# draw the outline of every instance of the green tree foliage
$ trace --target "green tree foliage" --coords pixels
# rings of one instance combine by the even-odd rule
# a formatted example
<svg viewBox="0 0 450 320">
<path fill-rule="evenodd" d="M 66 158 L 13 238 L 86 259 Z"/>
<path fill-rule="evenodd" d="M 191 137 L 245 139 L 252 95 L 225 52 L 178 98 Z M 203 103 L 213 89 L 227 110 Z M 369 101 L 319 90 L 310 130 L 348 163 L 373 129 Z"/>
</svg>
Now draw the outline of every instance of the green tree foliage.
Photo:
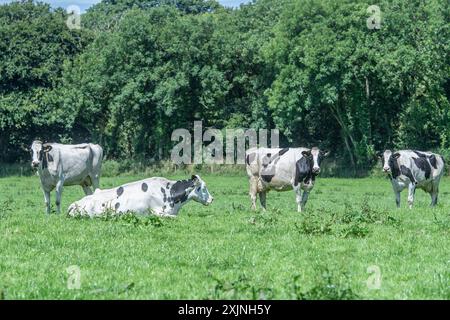
<svg viewBox="0 0 450 320">
<path fill-rule="evenodd" d="M 448 147 L 448 95 L 443 86 L 448 82 L 449 66 L 448 62 L 449 44 L 448 4 L 437 1 L 383 1 L 379 3 L 382 18 L 380 29 L 369 29 L 365 23 L 369 15 L 367 9 L 371 3 L 364 1 L 325 1 L 290 1 L 276 28 L 276 36 L 268 43 L 264 51 L 268 61 L 277 68 L 276 78 L 269 90 L 269 105 L 273 112 L 275 122 L 292 140 L 304 143 L 318 141 L 338 150 L 346 150 L 346 157 L 355 165 L 369 163 L 374 151 L 388 146 L 429 148 Z"/>
<path fill-rule="evenodd" d="M 0 6 L 0 160 L 6 160 L 13 161 L 22 154 L 33 138 L 40 135 L 48 137 L 52 135 L 46 130 L 58 131 L 59 120 L 56 99 L 53 89 L 61 83 L 61 75 L 64 61 L 80 52 L 88 40 L 81 31 L 68 29 L 66 25 L 66 14 L 61 10 L 51 11 L 49 5 L 43 4 L 35 4 L 30 0 Z"/>
<path fill-rule="evenodd" d="M 92 140 L 103 144 L 108 158 L 149 160 L 166 158 L 172 146 L 171 135 L 174 128 L 191 128 L 194 120 L 203 120 L 204 125 L 221 129 L 229 127 L 280 128 L 288 145 L 320 146 L 331 150 L 338 161 L 352 164 L 353 168 L 372 166 L 375 152 L 387 148 L 449 149 L 450 131 L 450 58 L 450 6 L 448 2 L 436 0 L 382 1 L 378 3 L 381 13 L 380 28 L 369 28 L 367 22 L 372 15 L 369 1 L 293 0 L 258 0 L 234 10 L 225 8 L 212 0 L 103 0 L 82 16 L 82 30 L 69 30 L 65 25 L 66 16 L 62 10 L 52 10 L 46 5 L 23 1 L 0 7 L 0 161 L 13 161 L 26 154 L 17 146 L 25 147 L 37 135 L 50 139 L 78 142 Z"/>
</svg>

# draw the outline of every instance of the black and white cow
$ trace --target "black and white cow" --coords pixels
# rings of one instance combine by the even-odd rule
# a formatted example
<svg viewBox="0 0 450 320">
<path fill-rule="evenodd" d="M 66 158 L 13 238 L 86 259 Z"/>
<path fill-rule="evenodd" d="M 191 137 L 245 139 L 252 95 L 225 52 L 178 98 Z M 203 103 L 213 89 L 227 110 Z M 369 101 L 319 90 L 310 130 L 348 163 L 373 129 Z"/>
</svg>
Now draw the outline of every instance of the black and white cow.
<svg viewBox="0 0 450 320">
<path fill-rule="evenodd" d="M 438 200 L 439 186 L 440 180 L 444 172 L 444 159 L 440 155 L 429 152 L 425 152 L 409 150 L 402 150 L 393 153 L 391 150 L 386 150 L 381 157 L 383 166 L 383 171 L 388 174 L 391 181 L 396 198 L 397 207 L 400 207 L 400 193 L 403 189 L 408 188 L 408 203 L 410 208 L 413 206 L 415 191 L 417 187 L 431 194 L 431 205 L 435 206 Z"/>
<path fill-rule="evenodd" d="M 213 202 L 213 198 L 209 192 L 204 181 L 198 175 L 194 175 L 189 180 L 174 181 L 158 177 L 146 179 L 139 181 L 126 184 L 116 188 L 105 190 L 98 190 L 92 195 L 87 196 L 80 200 L 70 205 L 68 212 L 70 216 L 85 215 L 92 217 L 99 216 L 110 210 L 118 214 L 129 212 L 141 214 L 153 214 L 161 216 L 176 217 L 182 206 L 191 200 L 198 202 L 204 205 L 209 205 Z"/>
<path fill-rule="evenodd" d="M 309 193 L 313 188 L 316 176 L 320 173 L 320 166 L 322 159 L 329 154 L 322 151 L 315 147 L 311 149 L 303 148 L 253 148 L 246 151 L 246 168 L 250 183 L 250 196 L 252 204 L 252 208 L 256 211 L 256 201 L 258 193 L 262 208 L 266 210 L 266 193 L 271 190 L 280 191 L 295 190 L 297 206 L 300 213 L 305 206 Z"/>
<path fill-rule="evenodd" d="M 32 162 L 32 167 L 37 168 L 44 194 L 45 201 L 47 209 L 47 213 L 50 213 L 50 192 L 56 188 L 56 200 L 57 212 L 60 213 L 60 208 L 63 186 L 81 185 L 86 194 L 92 194 L 91 185 L 95 191 L 99 187 L 99 183 L 103 154 L 103 150 L 99 145 L 91 144 L 68 145 L 53 143 L 43 143 L 36 139 L 32 144 L 31 148 Z"/>
</svg>

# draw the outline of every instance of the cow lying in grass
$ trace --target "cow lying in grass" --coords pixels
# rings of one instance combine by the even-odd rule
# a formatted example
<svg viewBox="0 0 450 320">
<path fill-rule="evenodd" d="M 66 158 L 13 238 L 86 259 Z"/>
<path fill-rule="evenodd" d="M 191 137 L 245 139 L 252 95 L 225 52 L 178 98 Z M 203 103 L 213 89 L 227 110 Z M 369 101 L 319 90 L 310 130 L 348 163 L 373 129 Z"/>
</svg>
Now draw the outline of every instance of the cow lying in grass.
<svg viewBox="0 0 450 320">
<path fill-rule="evenodd" d="M 411 209 L 413 205 L 415 192 L 416 188 L 420 188 L 431 195 L 431 206 L 435 206 L 438 200 L 439 186 L 440 180 L 444 172 L 444 159 L 440 155 L 428 152 L 405 150 L 398 151 L 393 153 L 391 150 L 386 150 L 381 157 L 383 164 L 383 171 L 388 174 L 391 181 L 396 198 L 397 207 L 400 207 L 400 193 L 403 189 L 408 188 L 408 204 Z"/>
<path fill-rule="evenodd" d="M 92 195 L 87 196 L 80 200 L 70 205 L 68 212 L 69 216 L 86 215 L 92 217 L 99 216 L 109 211 L 119 214 L 130 212 L 141 214 L 152 214 L 173 217 L 177 216 L 181 207 L 191 200 L 198 202 L 204 205 L 208 205 L 212 203 L 213 199 L 207 188 L 205 183 L 198 175 L 194 175 L 191 179 L 179 181 L 173 181 L 158 177 L 146 179 L 139 181 L 123 185 L 117 188 L 105 190 L 98 190 Z"/>
</svg>

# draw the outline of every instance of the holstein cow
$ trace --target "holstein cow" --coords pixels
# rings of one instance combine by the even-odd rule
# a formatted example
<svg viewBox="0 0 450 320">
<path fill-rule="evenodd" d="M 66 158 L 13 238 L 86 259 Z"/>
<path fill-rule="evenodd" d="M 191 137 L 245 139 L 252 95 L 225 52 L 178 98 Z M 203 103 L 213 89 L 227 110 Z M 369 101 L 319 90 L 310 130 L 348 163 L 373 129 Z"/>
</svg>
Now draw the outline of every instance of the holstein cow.
<svg viewBox="0 0 450 320">
<path fill-rule="evenodd" d="M 381 157 L 383 164 L 383 171 L 388 174 L 391 181 L 396 198 L 397 207 L 400 207 L 400 192 L 404 189 L 408 187 L 408 204 L 411 209 L 413 205 L 416 187 L 422 189 L 426 192 L 430 193 L 432 199 L 431 204 L 433 206 L 437 205 L 440 180 L 444 172 L 444 159 L 440 155 L 428 152 L 405 150 L 398 151 L 394 153 L 390 150 L 386 150 Z"/>
<path fill-rule="evenodd" d="M 103 155 L 103 150 L 99 145 L 91 144 L 68 145 L 53 143 L 43 143 L 36 139 L 32 144 L 31 148 L 32 162 L 32 167 L 37 168 L 44 194 L 47 209 L 47 213 L 50 213 L 50 192 L 56 188 L 56 200 L 57 212 L 60 213 L 60 208 L 63 186 L 81 185 L 86 195 L 92 194 L 91 186 L 96 190 L 99 186 L 99 181 Z"/>
<path fill-rule="evenodd" d="M 173 217 L 177 216 L 181 207 L 191 200 L 198 202 L 204 205 L 208 205 L 213 202 L 213 198 L 209 192 L 204 181 L 197 175 L 193 175 L 191 179 L 179 181 L 173 181 L 158 177 L 143 180 L 123 185 L 117 188 L 105 190 L 98 190 L 92 195 L 87 196 L 80 200 L 70 205 L 68 212 L 70 216 L 85 215 L 92 217 L 101 215 L 109 210 L 119 214 L 130 212 L 141 214 L 152 214 Z"/>
<path fill-rule="evenodd" d="M 315 147 L 311 149 L 303 148 L 253 148 L 246 151 L 246 168 L 250 183 L 250 196 L 252 203 L 252 208 L 256 211 L 256 200 L 258 193 L 262 208 L 266 210 L 266 193 L 271 190 L 281 191 L 294 190 L 296 194 L 296 200 L 299 213 L 305 207 L 309 193 L 313 188 L 316 176 L 320 173 L 320 163 L 328 154 Z"/>
</svg>

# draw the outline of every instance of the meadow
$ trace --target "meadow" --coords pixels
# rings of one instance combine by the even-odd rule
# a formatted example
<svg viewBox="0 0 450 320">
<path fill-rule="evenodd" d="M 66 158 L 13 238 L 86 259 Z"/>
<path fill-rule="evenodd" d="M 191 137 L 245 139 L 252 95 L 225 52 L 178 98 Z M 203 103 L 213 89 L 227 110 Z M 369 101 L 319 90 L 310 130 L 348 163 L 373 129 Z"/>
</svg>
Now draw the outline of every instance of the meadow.
<svg viewBox="0 0 450 320">
<path fill-rule="evenodd" d="M 215 199 L 213 206 L 205 207 L 192 201 L 182 209 L 177 219 L 167 219 L 127 215 L 120 218 L 110 216 L 96 219 L 70 218 L 63 214 L 46 215 L 38 176 L 0 178 L 0 299 L 450 299 L 450 178 L 445 178 L 441 183 L 440 204 L 434 209 L 429 207 L 430 197 L 418 189 L 414 210 L 407 209 L 406 192 L 402 193 L 402 209 L 396 209 L 390 182 L 383 178 L 343 179 L 319 178 L 304 213 L 297 213 L 294 192 L 268 193 L 268 212 L 250 211 L 247 178 L 243 175 L 230 176 L 202 175 Z M 64 213 L 69 204 L 83 196 L 81 187 L 67 187 L 63 193 L 62 206 Z M 135 175 L 101 179 L 103 189 L 144 177 Z M 72 275 L 70 265 L 80 269 L 80 289 L 68 286 Z M 179 175 L 170 178 L 187 178 Z"/>
</svg>

